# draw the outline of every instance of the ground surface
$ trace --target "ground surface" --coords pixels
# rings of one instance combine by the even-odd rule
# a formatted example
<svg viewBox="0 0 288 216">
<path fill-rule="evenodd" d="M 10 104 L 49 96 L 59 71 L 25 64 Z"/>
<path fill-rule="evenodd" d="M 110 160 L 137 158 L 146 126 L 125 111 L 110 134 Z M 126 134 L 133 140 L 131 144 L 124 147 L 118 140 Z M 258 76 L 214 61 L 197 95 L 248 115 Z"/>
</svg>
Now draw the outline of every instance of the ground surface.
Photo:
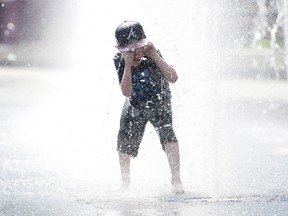
<svg viewBox="0 0 288 216">
<path fill-rule="evenodd" d="M 116 84 L 104 80 L 95 87 L 96 82 L 73 75 L 73 79 L 64 72 L 35 69 L 5 68 L 0 70 L 0 155 L 0 216 L 52 215 L 67 216 L 78 215 L 205 215 L 288 215 L 287 171 L 288 157 L 288 89 L 285 83 L 271 83 L 247 81 L 221 81 L 221 87 L 217 91 L 217 102 L 212 111 L 208 107 L 203 114 L 200 109 L 216 101 L 213 98 L 200 103 L 196 84 L 191 91 L 187 89 L 188 84 L 183 81 L 184 87 L 179 86 L 174 98 L 175 110 L 175 126 L 181 145 L 182 174 L 183 182 L 187 192 L 182 195 L 175 196 L 170 192 L 169 173 L 167 162 L 152 128 L 148 126 L 146 133 L 152 136 L 145 136 L 139 157 L 133 161 L 131 191 L 123 192 L 118 190 L 120 183 L 117 156 L 115 149 L 116 137 L 122 97 L 116 93 L 99 96 L 99 90 L 106 88 L 106 84 L 110 83 L 109 88 L 117 88 Z M 180 100 L 183 105 L 177 105 Z"/>
</svg>

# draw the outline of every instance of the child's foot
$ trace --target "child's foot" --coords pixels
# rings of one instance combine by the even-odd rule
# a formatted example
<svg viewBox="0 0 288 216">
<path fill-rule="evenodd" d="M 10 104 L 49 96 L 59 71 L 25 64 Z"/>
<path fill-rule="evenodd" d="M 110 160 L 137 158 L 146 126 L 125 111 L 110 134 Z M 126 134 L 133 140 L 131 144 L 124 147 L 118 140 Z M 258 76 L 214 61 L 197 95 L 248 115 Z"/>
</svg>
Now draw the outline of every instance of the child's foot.
<svg viewBox="0 0 288 216">
<path fill-rule="evenodd" d="M 181 194 L 185 193 L 185 191 L 182 185 L 183 184 L 176 184 L 171 186 L 173 187 L 172 191 L 173 193 L 177 194 Z"/>
<path fill-rule="evenodd" d="M 179 181 L 172 181 L 172 192 L 176 194 L 183 194 L 185 191 L 182 184 L 181 180 L 177 180 Z"/>
<path fill-rule="evenodd" d="M 130 182 L 130 180 L 124 180 L 126 181 L 122 181 L 121 189 L 122 191 L 126 191 L 129 190 Z"/>
</svg>

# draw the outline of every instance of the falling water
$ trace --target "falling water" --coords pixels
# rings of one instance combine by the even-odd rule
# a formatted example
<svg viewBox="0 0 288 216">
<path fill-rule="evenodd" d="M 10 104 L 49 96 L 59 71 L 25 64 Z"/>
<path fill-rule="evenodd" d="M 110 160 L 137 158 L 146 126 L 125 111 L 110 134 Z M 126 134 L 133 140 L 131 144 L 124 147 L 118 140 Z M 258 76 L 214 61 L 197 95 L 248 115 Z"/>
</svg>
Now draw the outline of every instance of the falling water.
<svg viewBox="0 0 288 216">
<path fill-rule="evenodd" d="M 210 89 L 214 99 L 210 112 L 216 115 L 211 119 L 210 138 L 214 138 L 209 142 L 214 160 L 209 160 L 212 164 L 213 174 L 212 183 L 218 197 L 248 196 L 266 196 L 270 194 L 275 194 L 288 186 L 285 182 L 285 166 L 280 165 L 287 159 L 280 156 L 287 140 L 287 126 L 282 127 L 282 120 L 286 119 L 287 105 L 287 67 L 285 63 L 287 56 L 287 48 L 284 43 L 287 39 L 284 23 L 287 23 L 284 4 L 288 1 L 269 1 L 269 5 L 266 1 L 235 1 L 228 2 L 224 1 L 217 2 L 217 18 L 215 31 L 216 35 L 217 47 L 213 61 L 216 65 L 213 70 L 217 76 L 210 74 L 209 79 Z M 272 161 L 279 168 L 274 172 L 268 161 Z M 263 166 L 268 167 L 266 172 Z"/>
<path fill-rule="evenodd" d="M 283 10 L 284 16 L 284 28 L 285 44 L 285 53 L 286 57 L 285 57 L 286 73 L 286 77 L 288 77 L 288 1 L 286 0 L 284 0 L 284 6 Z"/>
<path fill-rule="evenodd" d="M 257 0 L 258 12 L 255 18 L 255 22 L 254 37 L 252 43 L 253 48 L 258 51 L 254 59 L 254 65 L 258 71 L 257 78 L 280 79 L 287 79 L 287 0 L 273 1 L 268 2 L 263 0 Z M 263 57 L 259 57 L 260 54 Z"/>
<path fill-rule="evenodd" d="M 68 71 L 55 71 L 35 69 L 10 69 L 11 74 L 5 76 L 7 89 L 1 94 L 3 114 L 1 126 L 10 133 L 3 132 L 0 146 L 3 150 L 1 161 L 1 189 L 0 214 L 21 215 L 23 210 L 40 215 L 167 215 L 191 215 L 191 211 L 210 214 L 221 209 L 221 215 L 231 215 L 238 211 L 243 215 L 252 198 L 258 201 L 274 200 L 280 195 L 287 201 L 288 130 L 287 125 L 287 82 L 266 82 L 271 80 L 282 81 L 287 77 L 287 15 L 287 1 L 270 1 L 269 7 L 278 12 L 273 25 L 267 23 L 269 11 L 264 1 L 220 0 L 216 2 L 208 0 L 158 1 L 150 0 L 138 2 L 134 0 L 118 1 L 108 0 L 100 3 L 92 0 L 73 7 L 77 13 L 67 9 L 69 15 L 59 23 L 56 15 L 45 36 L 49 43 L 43 48 L 49 48 L 57 62 L 73 57 L 73 63 Z M 132 174 L 131 194 L 119 192 L 120 176 L 115 147 L 123 98 L 120 91 L 113 60 L 116 51 L 114 33 L 115 27 L 124 20 L 129 19 L 140 21 L 149 37 L 161 52 L 164 58 L 176 68 L 179 75 L 177 83 L 171 86 L 174 115 L 174 126 L 180 143 L 182 180 L 187 193 L 184 202 L 175 202 L 170 192 L 170 176 L 168 164 L 155 131 L 148 124 L 138 158 L 132 160 Z M 285 48 L 278 40 L 281 29 L 285 32 Z M 32 93 L 41 98 L 36 104 L 30 97 Z M 66 35 L 65 23 L 70 25 L 70 34 Z M 75 15 L 73 24 L 69 23 L 71 13 Z M 220 200 L 237 200 L 240 202 L 216 202 Z M 55 48 L 60 48 L 61 52 L 55 54 Z M 203 196 L 212 198 L 202 201 Z M 266 211 L 266 201 L 264 207 L 260 211 Z M 18 94 L 26 90 L 26 95 Z M 255 210 L 253 201 L 250 207 Z"/>
</svg>

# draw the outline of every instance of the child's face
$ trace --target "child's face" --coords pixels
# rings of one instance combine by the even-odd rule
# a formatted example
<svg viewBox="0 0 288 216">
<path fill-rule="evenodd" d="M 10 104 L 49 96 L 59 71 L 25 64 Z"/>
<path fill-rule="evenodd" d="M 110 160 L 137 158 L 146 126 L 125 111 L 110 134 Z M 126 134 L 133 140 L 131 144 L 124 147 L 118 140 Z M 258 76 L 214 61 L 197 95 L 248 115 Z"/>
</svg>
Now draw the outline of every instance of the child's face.
<svg viewBox="0 0 288 216">
<path fill-rule="evenodd" d="M 145 47 L 142 47 L 137 49 L 133 52 L 134 54 L 134 60 L 140 60 L 143 56 L 144 58 L 145 51 Z"/>
<path fill-rule="evenodd" d="M 145 53 L 145 48 L 143 47 L 141 48 L 136 49 L 133 51 L 129 52 L 129 55 L 131 55 L 131 57 L 133 60 L 133 65 L 136 66 L 140 64 L 142 56 L 143 58 Z"/>
<path fill-rule="evenodd" d="M 146 46 L 143 47 L 139 48 L 138 48 L 133 51 L 123 52 L 123 53 L 125 60 L 126 61 L 130 61 L 134 67 L 135 66 L 136 66 L 140 64 L 142 56 L 143 57 L 144 57 L 146 50 Z"/>
</svg>

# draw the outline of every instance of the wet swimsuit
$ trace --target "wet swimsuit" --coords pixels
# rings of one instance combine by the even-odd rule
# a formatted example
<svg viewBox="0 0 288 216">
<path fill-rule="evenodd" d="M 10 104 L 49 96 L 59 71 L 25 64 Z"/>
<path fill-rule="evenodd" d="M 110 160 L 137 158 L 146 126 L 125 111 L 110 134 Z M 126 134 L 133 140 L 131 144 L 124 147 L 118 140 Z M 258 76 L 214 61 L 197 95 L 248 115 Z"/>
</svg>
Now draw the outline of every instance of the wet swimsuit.
<svg viewBox="0 0 288 216">
<path fill-rule="evenodd" d="M 148 121 L 153 125 L 159 137 L 163 150 L 165 150 L 165 143 L 174 143 L 178 142 L 172 125 L 171 92 L 169 86 L 169 84 L 156 64 L 151 58 L 144 57 L 139 65 L 135 67 L 132 67 L 132 91 L 131 96 L 126 98 L 122 111 L 120 122 L 120 127 L 118 135 L 117 150 L 123 153 L 129 154 L 133 157 L 137 156 L 139 148 L 145 129 L 145 127 Z M 125 63 L 121 53 L 117 53 L 114 58 L 114 62 L 118 75 L 119 83 L 121 83 L 124 71 Z"/>
</svg>

